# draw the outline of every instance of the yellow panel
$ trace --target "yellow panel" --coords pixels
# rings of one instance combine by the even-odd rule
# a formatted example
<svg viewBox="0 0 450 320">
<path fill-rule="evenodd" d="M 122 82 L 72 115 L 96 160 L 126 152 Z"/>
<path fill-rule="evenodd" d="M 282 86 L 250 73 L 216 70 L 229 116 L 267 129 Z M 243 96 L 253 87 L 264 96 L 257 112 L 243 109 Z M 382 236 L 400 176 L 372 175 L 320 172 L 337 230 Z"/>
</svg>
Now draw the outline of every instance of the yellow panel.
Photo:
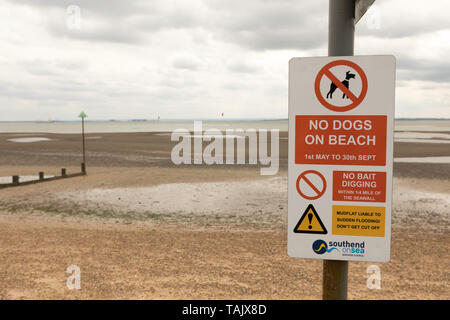
<svg viewBox="0 0 450 320">
<path fill-rule="evenodd" d="M 343 206 L 333 205 L 332 214 L 332 234 L 335 235 L 363 236 L 376 237 L 384 237 L 385 233 L 385 207 L 359 206 Z"/>
</svg>

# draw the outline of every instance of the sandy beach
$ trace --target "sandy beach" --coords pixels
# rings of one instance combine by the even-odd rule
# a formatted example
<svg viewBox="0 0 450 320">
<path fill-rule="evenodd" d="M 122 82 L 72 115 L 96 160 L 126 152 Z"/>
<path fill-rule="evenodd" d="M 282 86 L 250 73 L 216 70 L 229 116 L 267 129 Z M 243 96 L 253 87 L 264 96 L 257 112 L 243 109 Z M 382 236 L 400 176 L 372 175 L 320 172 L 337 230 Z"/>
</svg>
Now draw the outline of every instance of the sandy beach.
<svg viewBox="0 0 450 320">
<path fill-rule="evenodd" d="M 450 29 L 450 1 L 389 0 L 251 1 L 197 0 L 193 1 L 133 0 L 60 1 L 0 0 L 0 192 L 0 302 L 11 303 L 16 313 L 18 300 L 36 300 L 32 307 L 47 308 L 52 300 L 73 300 L 79 313 L 87 300 L 103 300 L 99 312 L 119 310 L 124 299 L 143 306 L 151 318 L 184 319 L 281 319 L 305 316 L 305 309 L 317 311 L 318 302 L 335 314 L 355 313 L 359 303 L 364 311 L 376 311 L 390 300 L 407 300 L 409 312 L 437 299 L 439 305 L 450 299 Z M 350 301 L 348 307 L 329 300 Z"/>
<path fill-rule="evenodd" d="M 32 185 L 0 189 L 0 299 L 321 299 L 322 262 L 318 260 L 294 259 L 286 255 L 287 184 L 287 147 L 286 132 L 280 132 L 280 170 L 276 176 L 260 176 L 259 166 L 245 165 L 235 166 L 173 165 L 169 157 L 173 144 L 169 135 L 158 132 L 134 133 L 91 133 L 87 135 L 87 176 L 60 180 Z M 381 268 L 381 290 L 369 290 L 366 285 L 367 277 L 366 268 L 373 263 L 349 263 L 349 299 L 450 299 L 449 258 L 450 163 L 443 161 L 430 163 L 414 161 L 394 162 L 394 194 L 391 262 L 377 265 Z M 47 175 L 58 175 L 63 166 L 69 173 L 78 171 L 81 160 L 80 136 L 76 134 L 0 132 L 0 178 L 13 175 L 32 176 L 43 170 Z M 434 157 L 441 159 L 450 156 L 450 144 L 435 141 L 419 142 L 416 135 L 411 137 L 414 141 L 399 141 L 395 142 L 394 159 Z M 73 263 L 81 268 L 81 290 L 68 290 L 66 268 Z M 19 142 L 10 140 L 24 137 L 45 138 L 31 142 Z M 446 136 L 422 136 L 428 140 L 446 140 Z M 449 134 L 444 129 L 438 133 Z"/>
</svg>

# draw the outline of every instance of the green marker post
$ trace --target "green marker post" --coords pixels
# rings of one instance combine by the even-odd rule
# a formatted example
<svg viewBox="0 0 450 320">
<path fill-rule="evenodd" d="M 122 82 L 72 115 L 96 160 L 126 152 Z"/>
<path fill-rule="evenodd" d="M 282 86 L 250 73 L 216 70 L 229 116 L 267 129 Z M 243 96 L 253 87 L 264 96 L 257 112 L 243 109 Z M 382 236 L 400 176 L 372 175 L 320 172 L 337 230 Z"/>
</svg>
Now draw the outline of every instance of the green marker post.
<svg viewBox="0 0 450 320">
<path fill-rule="evenodd" d="M 83 157 L 83 161 L 81 165 L 81 169 L 83 173 L 86 173 L 86 165 L 85 148 L 85 141 L 84 124 L 84 118 L 88 117 L 87 116 L 83 110 L 79 115 L 78 117 L 82 119 L 82 143 Z"/>
</svg>

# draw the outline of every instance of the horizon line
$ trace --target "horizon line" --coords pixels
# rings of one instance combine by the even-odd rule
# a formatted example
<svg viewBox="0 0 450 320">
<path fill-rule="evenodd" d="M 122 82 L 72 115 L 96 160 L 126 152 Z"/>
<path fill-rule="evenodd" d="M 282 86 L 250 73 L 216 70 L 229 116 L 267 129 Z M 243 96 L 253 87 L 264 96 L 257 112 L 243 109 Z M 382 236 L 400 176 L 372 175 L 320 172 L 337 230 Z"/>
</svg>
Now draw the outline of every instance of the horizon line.
<svg viewBox="0 0 450 320">
<path fill-rule="evenodd" d="M 209 118 L 179 118 L 155 119 L 135 118 L 137 119 L 92 119 L 94 120 L 85 119 L 86 122 L 168 122 L 172 121 L 176 122 L 185 121 L 245 121 L 288 121 L 290 118 L 227 118 L 223 119 Z M 66 122 L 78 122 L 81 120 L 75 120 L 12 120 L 0 120 L 0 123 L 16 122 L 28 122 L 43 123 Z M 438 117 L 399 117 L 395 117 L 394 120 L 434 120 L 450 120 L 450 118 Z"/>
</svg>

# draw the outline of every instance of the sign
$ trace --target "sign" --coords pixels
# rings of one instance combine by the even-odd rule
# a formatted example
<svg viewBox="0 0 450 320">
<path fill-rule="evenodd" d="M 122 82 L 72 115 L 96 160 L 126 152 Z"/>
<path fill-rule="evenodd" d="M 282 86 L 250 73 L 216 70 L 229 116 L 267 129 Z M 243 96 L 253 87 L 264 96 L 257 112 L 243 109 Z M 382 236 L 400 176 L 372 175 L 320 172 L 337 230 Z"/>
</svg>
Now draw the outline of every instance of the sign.
<svg viewBox="0 0 450 320">
<path fill-rule="evenodd" d="M 306 209 L 300 219 L 296 225 L 294 229 L 294 233 L 300 233 L 321 234 L 327 234 L 327 231 L 321 220 L 314 207 L 310 204 Z"/>
<path fill-rule="evenodd" d="M 343 112 L 353 109 L 359 105 L 363 100 L 367 92 L 368 85 L 366 76 L 363 70 L 356 64 L 347 60 L 334 60 L 323 67 L 316 76 L 315 83 L 315 93 L 321 104 L 332 111 Z M 337 88 L 342 92 L 342 98 L 351 99 L 350 103 L 346 105 L 334 105 L 333 102 L 328 102 L 328 99 L 333 100 L 333 94 Z M 333 73 L 332 68 L 337 67 L 345 67 L 349 70 L 345 73 L 345 77 L 342 81 Z M 326 87 L 321 86 L 321 82 L 326 78 L 331 81 L 329 89 L 328 91 Z M 356 93 L 353 88 L 355 85 L 353 82 L 360 82 L 361 89 L 359 93 Z M 348 87 L 352 81 L 352 90 Z M 335 99 L 335 103 L 340 101 Z"/>
<path fill-rule="evenodd" d="M 386 200 L 386 172 L 354 171 L 333 171 L 333 179 L 334 185 L 332 199 L 334 201 L 346 201 L 369 202 L 375 202 L 384 203 Z"/>
<path fill-rule="evenodd" d="M 314 170 L 309 170 L 301 173 L 298 177 L 296 183 L 296 187 L 299 194 L 304 198 L 310 200 L 314 200 L 320 198 L 324 193 L 326 189 L 326 181 L 322 174 Z"/>
<path fill-rule="evenodd" d="M 307 115 L 295 115 L 295 164 L 320 164 L 324 165 L 328 164 L 355 165 L 385 165 L 386 161 L 386 145 L 387 119 L 385 115 L 363 116 L 335 116 L 325 115 L 321 116 L 315 115 L 311 116 Z"/>
<path fill-rule="evenodd" d="M 79 115 L 78 117 L 83 119 L 87 117 L 87 116 L 83 110 Z"/>
<path fill-rule="evenodd" d="M 293 257 L 339 260 L 385 262 L 390 260 L 393 152 L 395 73 L 395 58 L 391 56 L 353 56 L 339 57 L 293 58 L 289 64 L 289 133 L 288 186 L 288 254 Z"/>
</svg>

